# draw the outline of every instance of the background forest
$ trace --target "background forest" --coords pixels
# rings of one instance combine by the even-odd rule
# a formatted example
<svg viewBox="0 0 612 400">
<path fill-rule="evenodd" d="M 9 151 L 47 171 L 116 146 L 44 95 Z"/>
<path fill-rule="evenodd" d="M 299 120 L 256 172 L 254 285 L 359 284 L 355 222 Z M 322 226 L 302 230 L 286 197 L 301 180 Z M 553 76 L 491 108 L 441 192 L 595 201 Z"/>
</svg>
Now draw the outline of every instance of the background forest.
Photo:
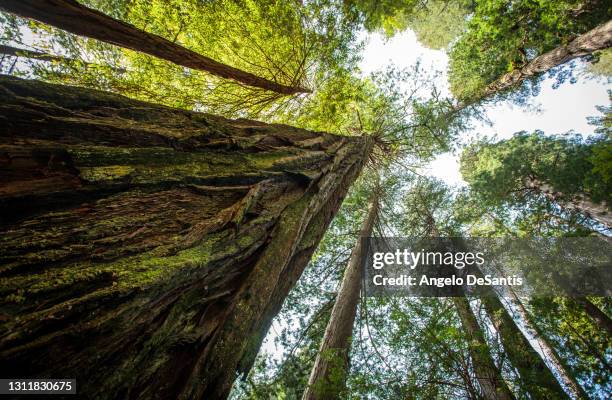
<svg viewBox="0 0 612 400">
<path fill-rule="evenodd" d="M 4 79 L 2 93 L 22 93 L 14 105 L 34 99 L 24 119 L 42 122 L 45 134 L 58 142 L 43 149 L 71 146 L 81 178 L 109 190 L 147 184 L 153 195 L 176 184 L 222 194 L 198 204 L 178 195 L 142 205 L 143 210 L 119 214 L 129 207 L 126 199 L 95 216 L 118 236 L 94 231 L 100 223 L 61 214 L 63 196 L 46 217 L 8 189 L 0 191 L 4 213 L 0 249 L 1 309 L 0 352 L 7 360 L 29 361 L 26 335 L 46 335 L 51 328 L 20 324 L 11 318 L 45 310 L 47 300 L 55 305 L 85 295 L 101 279 L 127 290 L 147 288 L 158 279 L 157 268 L 229 259 L 246 250 L 250 242 L 235 250 L 194 246 L 213 236 L 224 246 L 233 228 L 239 240 L 257 242 L 259 237 L 241 230 L 245 220 L 255 221 L 251 231 L 270 231 L 276 216 L 254 217 L 269 204 L 293 204 L 295 188 L 275 183 L 252 190 L 253 183 L 285 175 L 326 188 L 321 177 L 334 176 L 329 186 L 347 192 L 320 199 L 323 208 L 339 203 L 313 236 L 306 267 L 287 277 L 286 294 L 272 293 L 278 307 L 265 305 L 250 336 L 241 356 L 217 367 L 224 375 L 201 391 L 186 392 L 162 381 L 178 367 L 146 346 L 168 348 L 182 366 L 199 350 L 194 320 L 207 321 L 208 315 L 152 311 L 151 326 L 163 315 L 170 321 L 121 368 L 137 368 L 141 356 L 147 363 L 147 382 L 117 374 L 105 381 L 164 388 L 169 397 L 149 393 L 109 392 L 109 398 L 366 399 L 608 399 L 612 391 L 612 304 L 609 297 L 569 297 L 525 298 L 509 294 L 480 298 L 370 298 L 360 288 L 361 237 L 590 237 L 601 242 L 602 252 L 610 252 L 612 231 L 612 4 L 596 0 L 81 0 L 0 0 L 0 74 L 113 93 L 127 97 L 118 132 L 127 141 L 157 124 L 172 136 L 171 147 L 188 152 L 185 159 L 147 150 L 157 145 L 139 143 L 122 152 L 120 141 L 54 135 L 60 117 L 77 107 L 63 123 L 75 123 L 87 107 L 76 105 L 80 91 L 63 92 L 56 86 L 27 87 Z M 483 127 L 506 129 L 490 120 L 490 109 L 500 106 L 533 113 L 541 91 L 585 84 L 608 90 L 608 99 L 586 116 L 593 132 L 534 130 L 483 135 Z M 441 70 L 416 54 L 409 66 L 368 59 L 369 41 L 391 41 L 412 31 L 416 40 L 410 49 L 437 50 L 448 63 Z M 222 127 L 220 136 L 202 146 L 223 153 L 203 168 L 197 154 L 190 154 L 194 131 L 211 129 L 217 119 L 202 122 L 192 114 L 176 122 L 168 107 L 238 120 Z M 43 136 L 12 142 L 23 130 L 16 120 L 11 96 L 3 94 L 2 124 L 6 126 L 0 157 L 8 182 L 14 178 L 10 161 L 16 146 L 41 144 Z M 321 159 L 340 150 L 327 133 L 358 141 L 341 162 Z M 459 162 L 462 183 L 439 178 L 452 175 L 452 163 L 435 163 L 442 156 Z M 239 208 L 218 206 L 239 190 L 246 191 Z M 290 133 L 291 138 L 259 139 L 260 128 Z M 160 105 L 158 114 L 145 115 L 134 100 Z M 103 245 L 78 247 L 79 242 L 59 242 L 60 235 Z M 157 301 L 140 307 L 155 310 L 168 296 L 146 294 Z M 104 117 L 114 105 L 105 97 L 96 115 Z M 351 156 L 354 171 L 334 174 Z M 39 263 L 52 265 L 56 269 L 35 276 Z M 252 141 L 232 136 L 239 129 L 257 137 Z M 191 177 L 213 172 L 217 178 L 195 182 Z M 184 215 L 172 207 L 183 202 L 191 204 Z M 211 346 L 229 354 L 233 342 Z M 164 327 L 172 323 L 186 327 L 183 332 Z M 212 223 L 197 223 L 210 211 Z M 91 342 L 102 348 L 116 340 Z M 227 150 L 240 152 L 240 157 L 225 157 Z M 31 196 L 51 189 L 41 184 Z M 112 329 L 131 334 L 127 324 Z M 86 128 L 94 131 L 107 122 L 98 122 Z M 386 65 L 366 72 L 363 65 Z M 267 172 L 256 177 L 250 166 Z M 189 386 L 178 376 L 176 387 Z M 140 226 L 119 218 L 138 219 Z M 103 301 L 115 308 L 114 297 Z"/>
</svg>

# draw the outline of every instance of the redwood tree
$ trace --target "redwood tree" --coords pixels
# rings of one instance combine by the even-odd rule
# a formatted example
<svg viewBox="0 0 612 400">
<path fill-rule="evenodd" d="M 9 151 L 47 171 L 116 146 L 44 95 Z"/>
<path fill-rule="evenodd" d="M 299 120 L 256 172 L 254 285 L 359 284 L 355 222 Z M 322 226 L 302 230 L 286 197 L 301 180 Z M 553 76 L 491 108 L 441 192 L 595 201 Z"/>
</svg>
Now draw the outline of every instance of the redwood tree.
<svg viewBox="0 0 612 400">
<path fill-rule="evenodd" d="M 80 4 L 74 0 L 5 0 L 0 3 L 0 9 L 23 17 L 37 20 L 44 23 L 67 31 L 76 34 L 155 56 L 185 67 L 205 71 L 223 78 L 228 78 L 249 86 L 257 87 L 286 95 L 309 92 L 309 90 L 301 87 L 285 85 L 224 64 L 190 50 L 160 36 L 152 34 L 121 21 L 116 20 L 96 10 L 91 9 Z"/>
<path fill-rule="evenodd" d="M 163 107 L 97 91 L 5 77 L 0 78 L 0 219 L 0 263 L 1 285 L 0 368 L 14 377 L 77 377 L 79 392 L 95 398 L 172 398 L 183 399 L 226 397 L 237 372 L 248 370 L 274 314 L 301 273 L 353 180 L 360 172 L 373 144 L 367 137 L 343 137 L 247 120 L 229 120 L 211 115 Z"/>
<path fill-rule="evenodd" d="M 366 218 L 363 222 L 358 239 L 351 253 L 350 259 L 344 274 L 341 285 L 331 312 L 331 317 L 326 327 L 323 339 L 309 378 L 308 385 L 303 394 L 302 400 L 339 399 L 345 386 L 346 375 L 349 367 L 349 358 L 351 347 L 351 338 L 358 305 L 360 297 L 360 291 L 362 279 L 362 269 L 361 264 L 363 253 L 363 247 L 362 238 L 370 237 L 379 212 L 379 194 L 375 192 L 372 197 Z"/>
</svg>

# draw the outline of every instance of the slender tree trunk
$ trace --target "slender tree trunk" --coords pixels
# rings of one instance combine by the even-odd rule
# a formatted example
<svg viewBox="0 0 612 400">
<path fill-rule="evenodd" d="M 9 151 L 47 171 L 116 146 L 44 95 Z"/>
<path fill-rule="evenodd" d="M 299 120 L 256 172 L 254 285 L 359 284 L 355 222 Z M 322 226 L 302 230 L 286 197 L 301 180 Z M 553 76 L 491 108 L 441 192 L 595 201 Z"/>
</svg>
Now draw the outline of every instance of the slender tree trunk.
<svg viewBox="0 0 612 400">
<path fill-rule="evenodd" d="M 102 13 L 84 6 L 73 0 L 3 0 L 0 4 L 0 9 L 27 18 L 33 19 L 75 34 L 91 38 L 158 57 L 188 68 L 205 71 L 223 78 L 231 79 L 249 86 L 257 87 L 286 95 L 311 92 L 304 88 L 284 85 L 226 65 L 176 44 L 159 36 L 148 33 L 129 24 L 114 19 Z"/>
<path fill-rule="evenodd" d="M 510 400 L 515 398 L 503 378 L 500 371 L 495 364 L 489 352 L 489 347 L 486 341 L 483 333 L 470 306 L 469 301 L 466 297 L 454 297 L 453 302 L 459 314 L 463 328 L 468 338 L 468 347 L 476 376 L 478 382 L 482 392 L 483 398 L 487 400 Z"/>
<path fill-rule="evenodd" d="M 580 193 L 570 197 L 564 193 L 558 191 L 550 185 L 535 178 L 530 178 L 525 182 L 526 186 L 542 194 L 552 201 L 558 204 L 563 208 L 577 211 L 591 218 L 601 224 L 607 227 L 612 227 L 612 213 L 609 208 L 608 204 L 604 202 L 600 203 L 594 203 L 587 194 Z"/>
<path fill-rule="evenodd" d="M 53 61 L 68 62 L 73 60 L 65 57 L 57 56 L 37 51 L 30 50 L 18 48 L 2 44 L 0 44 L 0 54 L 12 56 L 17 57 L 22 57 L 44 61 Z"/>
<path fill-rule="evenodd" d="M 36 60 L 53 62 L 54 61 L 68 64 L 73 63 L 77 60 L 71 58 L 49 54 L 47 53 L 14 47 L 0 44 L 0 54 L 6 55 L 14 57 L 22 57 Z M 112 70 L 118 73 L 124 73 L 127 71 L 122 68 L 117 68 L 113 67 Z M 90 66 L 96 64 L 88 63 L 84 64 Z"/>
<path fill-rule="evenodd" d="M 528 312 L 520 299 L 516 295 L 513 290 L 508 290 L 506 294 L 512 302 L 520 320 L 531 337 L 531 340 L 536 343 L 536 347 L 540 349 L 559 377 L 560 380 L 570 393 L 574 399 L 587 399 L 589 398 L 580 385 L 574 375 L 566 364 L 559 356 L 556 350 L 550 345 L 545 337 L 541 333 L 535 324 L 532 323 L 531 318 Z"/>
<path fill-rule="evenodd" d="M 238 371 L 248 369 L 275 312 L 301 273 L 353 180 L 359 173 L 373 145 L 368 137 L 349 138 L 311 132 L 282 125 L 270 125 L 248 120 L 230 120 L 206 114 L 168 108 L 92 90 L 0 77 L 0 340 L 0 367 L 7 377 L 77 377 L 79 393 L 94 399 L 212 399 L 226 397 Z"/>
<path fill-rule="evenodd" d="M 520 330 L 509 313 L 496 295 L 492 293 L 488 296 L 483 296 L 481 300 L 488 314 L 500 335 L 504 349 L 511 363 L 518 371 L 523 388 L 534 398 L 551 399 L 564 399 L 568 398 L 563 388 L 552 373 L 542 358 L 535 350 Z M 588 398 L 579 396 L 577 398 L 584 399 Z"/>
<path fill-rule="evenodd" d="M 361 264 L 362 250 L 362 238 L 370 237 L 378 212 L 379 204 L 378 196 L 376 193 L 372 198 L 367 216 L 362 225 L 359 238 L 353 249 L 328 323 L 325 332 L 321 346 L 309 378 L 308 385 L 303 394 L 302 400 L 310 400 L 339 399 L 342 391 L 345 387 L 346 374 L 349 367 L 349 356 L 351 344 L 351 337 L 359 299 L 362 270 Z"/>
<path fill-rule="evenodd" d="M 515 86 L 521 83 L 526 79 L 533 77 L 565 63 L 573 59 L 589 55 L 598 50 L 603 50 L 612 46 L 612 20 L 611 20 L 579 36 L 567 45 L 560 46 L 552 50 L 537 57 L 521 68 L 505 74 L 489 85 L 485 89 L 480 98 L 485 98 Z"/>
<path fill-rule="evenodd" d="M 452 301 L 459 315 L 460 320 L 467 337 L 469 354 L 472 361 L 474 371 L 484 399 L 487 400 L 514 400 L 515 398 L 513 394 L 508 387 L 500 371 L 495 364 L 490 352 L 489 346 L 482 330 L 478 323 L 477 318 L 469 303 L 468 297 L 453 297 Z M 425 216 L 429 230 L 430 237 L 442 237 L 437 227 L 435 219 L 430 211 L 426 209 Z"/>
<path fill-rule="evenodd" d="M 591 302 L 588 298 L 584 297 L 578 297 L 571 299 L 576 303 L 583 309 L 602 331 L 606 332 L 608 337 L 612 339 L 612 321 L 609 316 L 605 313 L 597 306 Z"/>
</svg>

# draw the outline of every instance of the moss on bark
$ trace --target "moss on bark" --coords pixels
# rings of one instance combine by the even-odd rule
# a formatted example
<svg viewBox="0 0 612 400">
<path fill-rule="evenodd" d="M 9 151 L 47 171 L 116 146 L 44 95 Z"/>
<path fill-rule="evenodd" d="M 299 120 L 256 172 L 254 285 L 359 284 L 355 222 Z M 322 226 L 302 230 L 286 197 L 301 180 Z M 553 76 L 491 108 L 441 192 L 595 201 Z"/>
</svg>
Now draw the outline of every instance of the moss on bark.
<svg viewBox="0 0 612 400">
<path fill-rule="evenodd" d="M 248 370 L 271 320 L 302 271 L 350 185 L 358 175 L 373 144 L 366 138 L 349 138 L 245 120 L 229 120 L 210 115 L 162 107 L 96 91 L 0 77 L 0 315 L 0 367 L 15 377 L 76 377 L 83 398 L 221 398 L 227 395 L 238 370 Z"/>
</svg>

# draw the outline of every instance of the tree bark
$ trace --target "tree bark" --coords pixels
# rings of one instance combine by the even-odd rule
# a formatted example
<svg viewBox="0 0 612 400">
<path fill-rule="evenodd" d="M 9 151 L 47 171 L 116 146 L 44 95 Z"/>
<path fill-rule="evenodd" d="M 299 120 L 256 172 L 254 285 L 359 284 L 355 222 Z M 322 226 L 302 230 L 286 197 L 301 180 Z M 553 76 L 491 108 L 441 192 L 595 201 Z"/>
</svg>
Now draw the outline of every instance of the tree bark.
<svg viewBox="0 0 612 400">
<path fill-rule="evenodd" d="M 74 61 L 66 57 L 57 56 L 37 51 L 30 50 L 18 48 L 2 44 L 0 44 L 0 54 L 17 57 L 23 57 L 45 61 L 52 61 L 67 62 Z"/>
<path fill-rule="evenodd" d="M 535 350 L 520 330 L 511 316 L 498 298 L 492 292 L 491 295 L 480 297 L 486 311 L 500 335 L 504 350 L 513 366 L 518 370 L 520 380 L 524 389 L 534 398 L 557 399 L 567 399 L 568 397 L 563 388 L 552 373 L 542 358 Z M 576 397 L 580 399 L 587 399 L 587 397 Z"/>
<path fill-rule="evenodd" d="M 513 394 L 509 389 L 494 361 L 489 352 L 489 348 L 482 331 L 470 306 L 469 301 L 466 297 L 454 297 L 453 302 L 459 314 L 463 328 L 468 338 L 468 347 L 474 370 L 478 382 L 482 392 L 483 398 L 487 400 L 514 400 L 515 398 Z"/>
<path fill-rule="evenodd" d="M 594 304 L 586 297 L 576 297 L 572 300 L 578 304 L 595 323 L 602 331 L 606 332 L 608 337 L 612 339 L 612 321 L 609 316 Z"/>
<path fill-rule="evenodd" d="M 486 400 L 515 400 L 515 397 L 508 387 L 500 371 L 495 364 L 493 358 L 491 357 L 490 350 L 483 332 L 477 321 L 477 317 L 471 307 L 467 296 L 461 297 L 453 297 L 452 300 L 460 319 L 461 324 L 466 334 L 468 343 L 468 350 L 473 367 L 475 375 L 482 393 L 482 397 Z M 443 237 L 437 226 L 437 222 L 430 210 L 424 210 L 424 217 L 427 222 L 428 230 L 427 234 L 433 238 Z M 460 242 L 461 247 L 465 245 Z"/>
<path fill-rule="evenodd" d="M 379 206 L 378 194 L 374 194 L 366 217 L 361 228 L 359 238 L 353 249 L 335 302 L 324 335 L 323 340 L 311 372 L 307 386 L 303 394 L 302 400 L 326 400 L 339 399 L 346 383 L 346 376 L 349 366 L 349 357 L 351 345 L 351 339 L 359 298 L 362 275 L 361 259 L 363 250 L 362 238 L 370 237 L 378 214 Z"/>
<path fill-rule="evenodd" d="M 144 31 L 124 22 L 116 20 L 102 13 L 84 6 L 73 0 L 3 0 L 0 4 L 0 9 L 25 18 L 30 18 L 75 34 L 91 38 L 158 57 L 182 66 L 207 72 L 220 77 L 234 80 L 243 84 L 268 90 L 284 95 L 311 92 L 304 88 L 284 85 L 255 75 L 224 64 L 185 48 L 159 36 Z"/>
<path fill-rule="evenodd" d="M 558 375 L 561 381 L 570 393 L 574 399 L 583 400 L 589 398 L 580 385 L 574 375 L 566 364 L 559 356 L 556 350 L 549 344 L 547 340 L 540 332 L 536 325 L 532 323 L 531 318 L 528 312 L 521 301 L 512 290 L 506 291 L 518 314 L 519 318 L 527 331 L 554 369 Z"/>
<path fill-rule="evenodd" d="M 245 120 L 229 120 L 211 115 L 163 107 L 91 90 L 0 76 L 0 369 L 15 377 L 76 377 L 82 397 L 102 399 L 218 399 L 227 396 L 238 370 L 248 369 L 275 312 L 301 273 L 349 187 L 360 172 L 373 144 L 368 137 L 343 137 Z"/>
<path fill-rule="evenodd" d="M 533 77 L 565 63 L 573 59 L 589 55 L 598 50 L 603 50 L 612 46 L 612 20 L 611 20 L 579 36 L 568 44 L 560 46 L 535 58 L 531 61 L 521 68 L 505 74 L 492 83 L 487 86 L 480 97 L 485 98 L 508 89 L 521 83 L 526 79 Z"/>
<path fill-rule="evenodd" d="M 581 193 L 571 196 L 556 190 L 551 185 L 534 178 L 528 178 L 525 183 L 527 187 L 540 193 L 563 208 L 577 211 L 586 216 L 589 217 L 608 228 L 612 228 L 612 213 L 609 208 L 608 204 L 604 202 L 600 203 L 594 203 L 587 194 Z"/>
</svg>

